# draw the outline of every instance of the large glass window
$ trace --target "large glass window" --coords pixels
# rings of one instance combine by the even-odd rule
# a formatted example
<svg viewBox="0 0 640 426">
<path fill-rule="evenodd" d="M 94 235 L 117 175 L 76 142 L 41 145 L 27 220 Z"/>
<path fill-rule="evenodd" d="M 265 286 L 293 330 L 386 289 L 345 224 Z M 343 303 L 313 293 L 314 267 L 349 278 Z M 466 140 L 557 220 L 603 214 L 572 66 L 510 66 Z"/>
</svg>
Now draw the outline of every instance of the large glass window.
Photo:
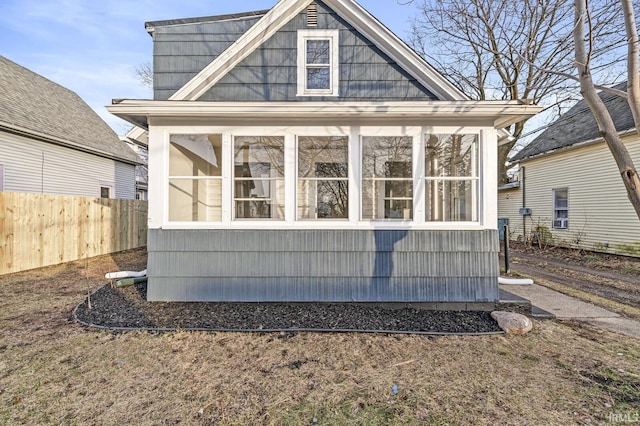
<svg viewBox="0 0 640 426">
<path fill-rule="evenodd" d="M 478 172 L 478 135 L 472 134 L 432 134 L 427 136 L 425 161 L 426 195 L 426 220 L 454 222 L 459 221 L 478 221 L 478 202 L 477 198 L 479 181 Z"/>
<path fill-rule="evenodd" d="M 169 171 L 169 221 L 190 222 L 214 222 L 221 221 L 222 189 L 222 137 L 219 133 L 211 135 L 171 135 L 170 140 Z"/>
<path fill-rule="evenodd" d="M 348 137 L 298 137 L 298 191 L 297 196 L 298 208 L 297 219 L 348 219 Z"/>
<path fill-rule="evenodd" d="M 284 177 L 284 137 L 241 136 L 234 139 L 234 193 L 235 219 L 284 219 L 284 194 L 285 190 Z"/>
<path fill-rule="evenodd" d="M 381 219 L 412 220 L 413 216 L 413 168 L 412 163 L 413 137 L 370 137 L 364 136 L 362 140 L 362 218 L 366 220 Z"/>
<path fill-rule="evenodd" d="M 567 187 L 562 189 L 553 189 L 553 202 L 554 208 L 553 227 L 555 229 L 568 229 L 568 191 Z"/>
</svg>

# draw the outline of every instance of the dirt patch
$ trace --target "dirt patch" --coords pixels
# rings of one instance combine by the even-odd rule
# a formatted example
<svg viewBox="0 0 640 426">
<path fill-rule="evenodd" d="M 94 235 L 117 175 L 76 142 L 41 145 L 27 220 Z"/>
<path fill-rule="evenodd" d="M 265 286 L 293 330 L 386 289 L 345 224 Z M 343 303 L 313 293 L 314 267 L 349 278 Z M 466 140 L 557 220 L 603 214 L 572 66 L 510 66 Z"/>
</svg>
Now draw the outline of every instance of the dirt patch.
<svg viewBox="0 0 640 426">
<path fill-rule="evenodd" d="M 380 332 L 447 333 L 467 334 L 474 333 L 500 333 L 500 329 L 488 312 L 443 312 L 422 310 L 408 307 L 395 309 L 378 306 L 374 304 L 327 304 L 305 303 L 292 304 L 270 303 L 150 303 L 146 301 L 146 283 L 125 288 L 114 288 L 107 284 L 91 296 L 91 310 L 85 301 L 77 307 L 75 316 L 83 323 L 112 328 L 149 328 L 193 330 L 232 330 L 237 331 L 294 330 L 357 331 Z"/>
<path fill-rule="evenodd" d="M 516 244 L 511 251 L 512 258 L 511 267 L 514 273 L 538 278 L 592 294 L 613 301 L 636 308 L 640 308 L 640 259 L 553 247 L 542 249 L 532 248 Z"/>
</svg>

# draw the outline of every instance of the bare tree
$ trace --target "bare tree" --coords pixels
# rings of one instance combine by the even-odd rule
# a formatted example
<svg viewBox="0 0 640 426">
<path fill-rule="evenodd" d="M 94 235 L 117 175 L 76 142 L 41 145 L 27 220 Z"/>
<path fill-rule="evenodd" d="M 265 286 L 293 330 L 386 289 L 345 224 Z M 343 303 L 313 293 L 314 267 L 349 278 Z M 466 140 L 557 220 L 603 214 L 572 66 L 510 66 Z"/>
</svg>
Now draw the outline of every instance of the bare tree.
<svg viewBox="0 0 640 426">
<path fill-rule="evenodd" d="M 575 100 L 575 82 L 564 75 L 574 69 L 571 31 L 573 26 L 572 4 L 567 0 L 419 0 L 417 5 L 420 12 L 418 17 L 414 19 L 410 41 L 413 47 L 452 80 L 462 91 L 479 100 L 500 99 L 509 100 L 530 99 L 535 103 L 545 103 L 552 104 L 567 98 Z M 514 125 L 509 129 L 514 137 L 513 141 L 502 146 L 499 150 L 499 182 L 505 182 L 507 177 L 505 164 L 512 149 L 525 129 L 525 120 Z M 550 69 L 558 72 L 554 73 L 545 72 Z"/>
<path fill-rule="evenodd" d="M 591 10 L 587 0 L 574 0 L 575 8 L 575 24 L 573 32 L 575 47 L 575 58 L 582 95 L 594 116 L 600 132 L 615 160 L 627 191 L 628 197 L 640 219 L 640 181 L 636 168 L 628 151 L 622 142 L 616 129 L 612 118 L 602 99 L 598 96 L 593 79 L 591 58 L 595 49 L 594 40 L 594 28 Z M 627 93 L 617 93 L 626 97 L 633 115 L 636 130 L 640 137 L 640 88 L 638 36 L 632 0 L 620 0 L 620 5 L 624 16 L 627 51 Z"/>
<path fill-rule="evenodd" d="M 145 87 L 149 88 L 153 88 L 153 82 L 154 78 L 153 67 L 150 61 L 142 64 L 135 67 L 135 72 L 138 79 L 141 84 Z"/>
</svg>

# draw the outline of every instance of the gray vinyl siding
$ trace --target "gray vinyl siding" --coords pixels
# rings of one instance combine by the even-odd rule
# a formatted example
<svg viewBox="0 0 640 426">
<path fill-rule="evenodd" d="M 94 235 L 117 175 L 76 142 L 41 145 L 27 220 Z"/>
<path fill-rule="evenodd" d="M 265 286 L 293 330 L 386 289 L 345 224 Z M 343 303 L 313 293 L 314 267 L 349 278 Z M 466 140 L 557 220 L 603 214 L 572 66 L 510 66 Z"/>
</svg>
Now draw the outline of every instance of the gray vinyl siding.
<svg viewBox="0 0 640 426">
<path fill-rule="evenodd" d="M 230 46 L 245 32 L 258 21 L 260 17 L 253 17 L 235 20 L 185 24 L 172 26 L 155 28 L 153 36 L 154 40 L 154 99 L 159 100 L 165 100 L 197 74 Z"/>
<path fill-rule="evenodd" d="M 199 99 L 205 101 L 364 101 L 435 100 L 435 95 L 425 88 L 362 35 L 320 1 L 318 4 L 318 29 L 339 29 L 340 80 L 338 97 L 297 97 L 297 30 L 307 28 L 305 10 L 266 41 L 225 76 L 212 88 Z M 154 35 L 155 81 L 155 99 L 167 99 L 221 53 L 242 28 L 238 21 L 223 21 L 198 25 L 198 31 L 212 31 L 206 35 L 190 29 L 195 24 L 172 27 L 171 39 L 163 32 Z M 230 33 L 224 40 L 216 38 L 222 35 L 224 26 L 229 26 Z"/>
<path fill-rule="evenodd" d="M 4 191 L 11 192 L 38 193 L 100 197 L 100 182 L 110 182 L 115 186 L 115 198 L 135 199 L 135 166 L 61 146 L 6 133 L 0 133 L 0 163 L 4 165 Z"/>
<path fill-rule="evenodd" d="M 244 231 L 238 230 L 151 230 L 148 237 L 148 301 L 312 302 L 495 302 L 498 298 L 498 231 L 451 231 L 279 230 Z"/>
</svg>

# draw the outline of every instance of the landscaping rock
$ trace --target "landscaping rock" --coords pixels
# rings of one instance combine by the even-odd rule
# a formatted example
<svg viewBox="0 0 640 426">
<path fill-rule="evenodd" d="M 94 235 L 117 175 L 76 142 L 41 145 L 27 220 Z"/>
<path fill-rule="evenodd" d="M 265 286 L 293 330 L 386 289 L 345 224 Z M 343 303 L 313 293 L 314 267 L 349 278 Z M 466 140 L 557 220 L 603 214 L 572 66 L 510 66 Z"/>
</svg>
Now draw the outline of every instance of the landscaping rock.
<svg viewBox="0 0 640 426">
<path fill-rule="evenodd" d="M 516 313 L 501 311 L 495 311 L 491 313 L 491 317 L 496 320 L 500 328 L 508 334 L 521 335 L 525 334 L 532 330 L 533 324 L 531 320 L 524 315 Z"/>
</svg>

